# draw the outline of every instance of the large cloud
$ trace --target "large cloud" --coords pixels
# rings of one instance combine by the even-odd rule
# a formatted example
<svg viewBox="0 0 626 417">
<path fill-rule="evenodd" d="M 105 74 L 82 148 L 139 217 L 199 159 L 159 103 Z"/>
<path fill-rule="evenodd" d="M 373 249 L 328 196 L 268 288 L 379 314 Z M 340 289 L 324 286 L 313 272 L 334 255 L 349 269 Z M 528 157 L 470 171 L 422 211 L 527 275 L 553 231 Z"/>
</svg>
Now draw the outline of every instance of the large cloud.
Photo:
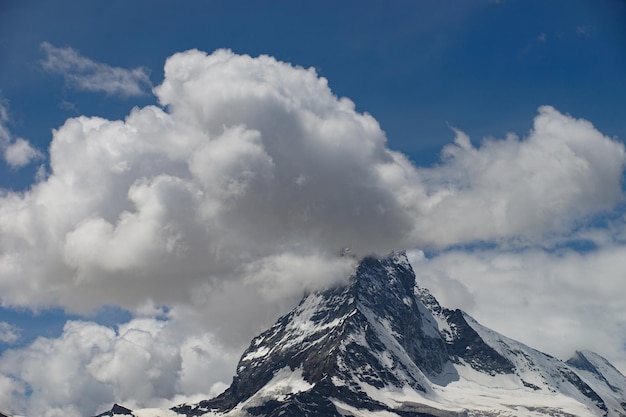
<svg viewBox="0 0 626 417">
<path fill-rule="evenodd" d="M 621 198 L 621 176 L 625 158 L 622 144 L 604 137 L 590 123 L 565 116 L 550 107 L 541 108 L 529 138 L 486 141 L 477 149 L 459 132 L 455 144 L 445 148 L 443 164 L 429 169 L 417 169 L 401 154 L 387 149 L 385 135 L 371 115 L 355 113 L 353 102 L 335 97 L 324 80 L 310 70 L 294 67 L 265 56 L 253 58 L 221 50 L 209 55 L 195 50 L 177 54 L 166 61 L 164 82 L 154 90 L 165 110 L 152 106 L 135 109 L 123 122 L 84 117 L 70 119 L 52 136 L 49 176 L 22 194 L 6 193 L 0 201 L 0 284 L 3 305 L 45 306 L 58 305 L 81 312 L 106 303 L 133 309 L 145 302 L 164 304 L 186 302 L 233 279 L 265 286 L 263 280 L 278 281 L 287 279 L 276 275 L 285 270 L 292 276 L 308 270 L 307 263 L 319 264 L 334 258 L 346 246 L 359 255 L 425 245 L 439 246 L 485 239 L 535 238 L 561 229 L 565 224 L 611 206 Z M 334 261 L 322 285 L 345 274 L 347 261 Z M 276 268 L 286 256 L 301 260 L 285 268 Z M 282 284 L 274 290 L 301 288 Z M 303 285 L 316 286 L 315 278 Z"/>
<path fill-rule="evenodd" d="M 195 333 L 198 345 L 241 349 L 251 337 L 292 305 L 304 290 L 325 287 L 348 276 L 353 260 L 337 255 L 348 246 L 357 256 L 415 247 L 440 248 L 479 241 L 521 242 L 526 246 L 565 236 L 588 217 L 612 208 L 622 197 L 621 178 L 626 157 L 623 144 L 602 135 L 589 122 L 564 115 L 550 107 L 541 107 L 529 136 L 487 140 L 475 147 L 460 130 L 454 143 L 444 148 L 439 166 L 416 168 L 405 156 L 388 148 L 383 130 L 370 115 L 356 112 L 352 101 L 334 96 L 324 79 L 311 70 L 291 66 L 266 56 L 253 58 L 222 50 L 209 55 L 195 50 L 177 54 L 167 59 L 164 82 L 154 90 L 161 105 L 134 109 L 123 122 L 87 116 L 70 119 L 52 135 L 47 176 L 22 193 L 3 192 L 0 198 L 0 295 L 3 306 L 59 307 L 83 313 L 103 305 L 117 305 L 140 314 L 167 305 L 170 322 L 148 319 L 132 322 L 138 332 L 117 331 L 93 324 L 70 322 L 59 339 L 39 339 L 32 346 L 3 355 L 0 389 L 10 376 L 18 381 L 10 393 L 0 390 L 0 395 L 11 397 L 15 409 L 42 410 L 43 405 L 70 414 L 67 404 L 77 404 L 83 411 L 111 401 L 134 398 L 143 403 L 159 396 L 169 398 L 211 389 L 207 382 L 197 373 L 202 349 L 182 350 Z M 47 387 L 35 370 L 46 361 L 65 365 L 77 379 L 71 380 L 61 374 Z M 128 386 L 146 365 L 158 370 L 147 379 Z M 464 283 L 446 272 L 447 282 L 463 295 Z M 133 357 L 137 370 L 115 367 Z M 198 359 L 186 368 L 185 356 Z M 79 403 L 96 389 L 89 403 Z M 62 391 L 71 385 L 83 391 Z"/>
<path fill-rule="evenodd" d="M 316 73 L 278 62 L 269 57 L 251 58 L 220 50 L 209 56 L 193 50 L 168 59 L 164 82 L 156 91 L 167 112 L 153 106 L 134 110 L 124 122 L 82 117 L 71 119 L 55 132 L 50 149 L 50 176 L 24 194 L 6 194 L 0 205 L 1 243 L 0 281 L 5 305 L 61 305 L 81 311 L 108 302 L 131 308 L 145 301 L 167 303 L 189 300 L 197 286 L 212 286 L 247 275 L 253 265 L 272 267 L 274 257 L 286 255 L 316 261 L 333 258 L 346 246 L 360 253 L 389 250 L 404 244 L 413 219 L 392 181 L 410 182 L 405 177 L 415 175 L 414 169 L 402 155 L 388 151 L 382 131 L 372 117 L 356 113 L 349 99 L 338 100 Z M 337 270 L 344 276 L 345 265 Z"/>
</svg>

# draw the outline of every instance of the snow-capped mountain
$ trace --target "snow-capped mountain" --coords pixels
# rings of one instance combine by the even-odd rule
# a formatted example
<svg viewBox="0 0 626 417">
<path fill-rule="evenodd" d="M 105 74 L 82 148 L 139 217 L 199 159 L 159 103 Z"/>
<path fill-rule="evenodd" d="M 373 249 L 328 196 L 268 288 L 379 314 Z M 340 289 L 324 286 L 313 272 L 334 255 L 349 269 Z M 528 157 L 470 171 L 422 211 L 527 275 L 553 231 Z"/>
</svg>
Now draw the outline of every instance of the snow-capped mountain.
<svg viewBox="0 0 626 417">
<path fill-rule="evenodd" d="M 279 319 L 271 328 L 254 338 L 240 360 L 232 385 L 218 397 L 195 404 L 183 404 L 170 410 L 128 410 L 118 406 L 104 415 L 237 417 L 242 416 L 361 416 L 365 417 L 454 416 L 626 416 L 626 378 L 605 359 L 592 352 L 579 352 L 566 363 L 499 334 L 481 325 L 466 313 L 442 307 L 426 289 L 416 286 L 415 275 L 404 254 L 394 254 L 383 260 L 368 258 L 362 260 L 347 285 L 307 295 L 293 311 Z"/>
</svg>

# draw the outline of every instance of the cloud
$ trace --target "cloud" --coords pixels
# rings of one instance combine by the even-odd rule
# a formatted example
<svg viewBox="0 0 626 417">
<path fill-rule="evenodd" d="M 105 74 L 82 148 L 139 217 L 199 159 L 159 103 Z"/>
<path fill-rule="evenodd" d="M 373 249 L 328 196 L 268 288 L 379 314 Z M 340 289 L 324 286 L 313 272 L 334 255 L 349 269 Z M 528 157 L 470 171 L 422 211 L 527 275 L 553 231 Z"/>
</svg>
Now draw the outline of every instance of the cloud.
<svg viewBox="0 0 626 417">
<path fill-rule="evenodd" d="M 67 84 L 76 89 L 93 92 L 103 92 L 109 95 L 118 95 L 124 97 L 140 96 L 146 94 L 152 86 L 147 69 L 142 67 L 127 69 L 96 62 L 88 58 L 82 56 L 76 51 L 70 47 L 58 48 L 45 41 L 40 45 L 47 57 L 41 63 L 44 69 L 63 76 Z"/>
<path fill-rule="evenodd" d="M 564 115 L 550 107 L 542 107 L 527 138 L 488 139 L 476 148 L 460 130 L 454 143 L 444 148 L 442 164 L 431 168 L 417 168 L 403 155 L 388 148 L 381 128 L 370 115 L 357 113 L 351 100 L 334 97 L 326 81 L 310 69 L 297 68 L 267 56 L 255 58 L 221 50 L 209 55 L 195 50 L 177 54 L 166 60 L 164 82 L 154 89 L 161 105 L 134 109 L 123 122 L 83 116 L 70 119 L 54 133 L 50 149 L 50 174 L 24 193 L 5 193 L 0 199 L 0 292 L 4 305 L 34 307 L 61 306 L 80 313 L 109 303 L 133 310 L 147 303 L 165 305 L 199 303 L 232 282 L 266 300 L 299 295 L 304 288 L 318 288 L 343 277 L 351 261 L 337 255 L 348 246 L 357 256 L 413 247 L 441 247 L 484 240 L 501 240 L 535 242 L 551 234 L 563 233 L 582 219 L 608 209 L 621 199 L 621 181 L 625 155 L 623 144 L 602 135 L 589 122 Z M 329 265 L 320 279 L 310 276 L 310 266 Z M 307 277 L 293 282 L 292 276 Z"/>
<path fill-rule="evenodd" d="M 121 402 L 131 407 L 161 406 L 168 407 L 188 400 L 197 399 L 197 395 L 217 394 L 226 387 L 221 381 L 227 381 L 234 372 L 238 356 L 219 345 L 211 335 L 202 333 L 188 334 L 181 333 L 181 327 L 170 322 L 151 319 L 135 319 L 114 329 L 88 322 L 70 321 L 65 325 L 62 335 L 55 339 L 39 338 L 26 348 L 6 351 L 0 359 L 0 399 L 9 412 L 46 417 L 82 417 L 96 414 L 110 408 L 114 402 Z"/>
<path fill-rule="evenodd" d="M 157 89 L 159 98 L 168 111 L 152 106 L 134 110 L 124 122 L 82 117 L 70 119 L 54 133 L 50 149 L 50 175 L 25 194 L 6 194 L 1 201 L 2 252 L 0 266 L 0 286 L 6 289 L 4 304 L 35 306 L 58 305 L 81 311 L 103 304 L 117 303 L 129 309 L 148 301 L 164 304 L 189 301 L 205 288 L 216 289 L 226 280 L 246 280 L 252 265 L 269 266 L 278 254 L 320 262 L 336 258 L 341 249 L 350 245 L 361 254 L 394 248 L 411 225 L 411 216 L 388 183 L 414 171 L 405 157 L 387 149 L 382 131 L 372 116 L 355 113 L 353 102 L 333 96 L 326 83 L 311 70 L 298 69 L 265 56 L 257 59 L 221 51 L 209 55 L 191 50 L 168 59 L 165 82 Z M 343 261 L 331 279 L 342 276 L 348 261 Z M 41 293 L 31 291 L 36 282 L 43 285 Z"/>
<path fill-rule="evenodd" d="M 12 168 L 20 168 L 27 165 L 33 161 L 43 158 L 42 152 L 35 148 L 26 140 L 22 138 L 14 138 L 7 126 L 9 119 L 8 111 L 6 106 L 0 98 L 0 151 L 2 151 L 5 162 Z"/>
<path fill-rule="evenodd" d="M 168 322 L 147 318 L 115 331 L 92 323 L 71 322 L 59 339 L 40 339 L 26 349 L 10 351 L 0 359 L 2 375 L 16 380 L 13 402 L 26 401 L 20 392 L 34 391 L 25 407 L 38 412 L 48 404 L 52 413 L 77 413 L 66 404 L 89 410 L 101 404 L 133 398 L 147 402 L 157 397 L 172 398 L 210 389 L 222 376 L 202 382 L 203 354 L 231 363 L 224 351 L 240 352 L 253 336 L 294 305 L 304 291 L 322 288 L 346 278 L 354 260 L 338 255 L 347 247 L 357 256 L 417 247 L 437 250 L 485 241 L 498 242 L 504 247 L 520 249 L 569 238 L 571 230 L 622 202 L 622 177 L 626 156 L 623 144 L 603 135 L 589 122 L 566 115 L 549 106 L 541 107 L 528 136 L 483 140 L 477 147 L 458 129 L 454 142 L 443 149 L 441 163 L 429 168 L 416 167 L 402 154 L 389 149 L 384 133 L 372 115 L 358 113 L 350 99 L 336 97 L 315 70 L 296 67 L 267 56 L 254 58 L 222 50 L 209 54 L 193 50 L 173 55 L 166 61 L 164 82 L 154 89 L 160 105 L 135 108 L 123 121 L 81 116 L 69 119 L 54 131 L 49 153 L 50 172 L 25 192 L 0 194 L 0 292 L 2 305 L 41 308 L 54 305 L 82 314 L 104 305 L 116 305 L 140 315 L 166 306 Z M 428 268 L 441 268 L 439 283 L 446 282 L 448 295 L 473 296 L 470 285 L 449 272 L 455 262 L 480 265 L 484 258 L 454 258 L 451 252 L 428 262 Z M 69 50 L 47 46 L 50 57 L 69 56 L 69 71 L 79 77 L 96 75 L 101 67 Z M 60 374 L 49 382 L 34 370 L 48 362 L 68 369 L 73 381 Z M 71 383 L 78 391 L 64 390 Z M 176 346 L 181 339 L 188 350 Z"/>
<path fill-rule="evenodd" d="M 7 146 L 4 151 L 4 158 L 11 167 L 18 168 L 27 165 L 34 160 L 40 159 L 44 156 L 40 151 L 32 146 L 29 142 L 22 138 L 17 138 L 15 141 Z"/>
<path fill-rule="evenodd" d="M 421 176 L 428 185 L 428 192 L 433 203 L 426 221 L 420 224 L 420 234 L 442 246 L 475 240 L 496 240 L 505 237 L 515 237 L 537 242 L 551 233 L 566 232 L 579 221 L 599 212 L 609 210 L 623 198 L 621 184 L 626 154 L 622 143 L 609 139 L 596 130 L 590 122 L 562 114 L 552 107 L 543 105 L 535 119 L 533 129 L 523 141 L 512 133 L 503 140 L 485 139 L 479 148 L 474 147 L 467 136 L 457 129 L 455 143 L 445 147 L 442 153 L 443 164 L 433 168 L 420 170 Z M 460 219 L 454 223 L 449 219 Z"/>
<path fill-rule="evenodd" d="M 19 340 L 21 332 L 20 328 L 4 321 L 0 322 L 0 342 L 9 343 L 13 343 Z"/>
</svg>

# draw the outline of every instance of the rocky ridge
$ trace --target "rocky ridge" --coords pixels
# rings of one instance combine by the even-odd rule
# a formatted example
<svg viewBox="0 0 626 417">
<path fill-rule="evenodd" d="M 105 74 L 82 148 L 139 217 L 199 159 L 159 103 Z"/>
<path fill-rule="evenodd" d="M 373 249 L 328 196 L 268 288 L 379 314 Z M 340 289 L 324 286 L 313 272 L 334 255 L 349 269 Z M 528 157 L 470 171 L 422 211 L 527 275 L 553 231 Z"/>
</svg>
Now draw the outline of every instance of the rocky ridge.
<svg viewBox="0 0 626 417">
<path fill-rule="evenodd" d="M 372 416 L 381 417 L 438 416 L 626 416 L 626 378 L 605 359 L 592 352 L 579 352 L 566 363 L 499 334 L 481 325 L 465 312 L 443 308 L 427 290 L 416 285 L 414 272 L 404 254 L 396 253 L 385 259 L 366 258 L 361 261 L 347 285 L 306 295 L 294 310 L 279 319 L 271 328 L 254 338 L 242 356 L 231 386 L 218 397 L 193 404 L 182 404 L 166 411 L 168 416 L 268 416 Z M 143 410 L 132 411 L 116 405 L 112 410 L 99 416 L 149 416 Z"/>
</svg>

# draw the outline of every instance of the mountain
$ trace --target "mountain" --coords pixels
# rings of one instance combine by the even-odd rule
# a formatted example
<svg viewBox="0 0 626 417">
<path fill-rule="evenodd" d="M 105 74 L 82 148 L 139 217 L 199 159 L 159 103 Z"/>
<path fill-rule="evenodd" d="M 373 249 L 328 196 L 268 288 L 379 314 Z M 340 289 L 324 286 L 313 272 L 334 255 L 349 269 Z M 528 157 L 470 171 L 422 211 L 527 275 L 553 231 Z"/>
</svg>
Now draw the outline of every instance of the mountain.
<svg viewBox="0 0 626 417">
<path fill-rule="evenodd" d="M 427 290 L 416 285 L 415 274 L 404 254 L 393 254 L 385 259 L 365 258 L 359 264 L 347 285 L 306 295 L 296 308 L 254 339 L 241 358 L 231 386 L 218 397 L 195 404 L 185 404 L 163 411 L 115 409 L 100 415 L 169 416 L 243 417 L 248 416 L 284 417 L 317 416 L 399 417 L 506 416 L 626 416 L 626 378 L 605 359 L 593 352 L 581 351 L 565 362 L 540 352 L 486 328 L 463 311 L 443 308 Z"/>
</svg>

